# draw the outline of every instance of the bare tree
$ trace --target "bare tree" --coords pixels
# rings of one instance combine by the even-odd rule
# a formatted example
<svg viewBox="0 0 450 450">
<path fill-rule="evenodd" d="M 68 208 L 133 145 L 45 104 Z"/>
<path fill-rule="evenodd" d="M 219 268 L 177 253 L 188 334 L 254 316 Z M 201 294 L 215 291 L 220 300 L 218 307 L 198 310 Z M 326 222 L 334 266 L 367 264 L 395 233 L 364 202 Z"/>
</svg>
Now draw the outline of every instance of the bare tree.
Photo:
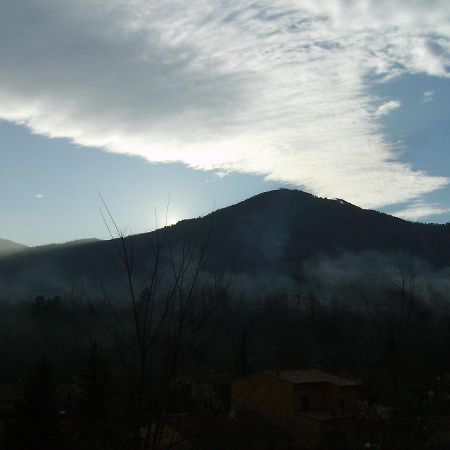
<svg viewBox="0 0 450 450">
<path fill-rule="evenodd" d="M 402 383 L 405 381 L 403 376 L 407 368 L 410 346 L 412 314 L 417 295 L 417 266 L 414 251 L 410 250 L 397 256 L 397 276 L 396 289 L 398 293 L 399 307 L 394 321 L 391 325 L 390 331 L 392 344 L 393 384 L 393 397 L 394 407 L 398 407 L 400 400 Z"/>
<path fill-rule="evenodd" d="M 216 294 L 224 289 L 222 280 L 205 276 L 204 269 L 211 252 L 211 222 L 203 235 L 196 236 L 186 231 L 180 242 L 172 243 L 170 229 L 167 225 L 155 231 L 151 256 L 152 266 L 146 276 L 144 289 L 140 290 L 133 252 L 133 238 L 126 236 L 119 228 L 104 201 L 104 219 L 121 264 L 124 280 L 125 296 L 129 314 L 119 313 L 118 306 L 103 288 L 103 299 L 112 312 L 113 321 L 105 321 L 98 314 L 98 318 L 113 337 L 124 382 L 125 393 L 131 417 L 131 449 L 161 449 L 167 416 L 173 411 L 177 393 L 177 383 L 181 377 L 193 376 L 203 358 L 198 353 L 205 355 L 210 350 L 217 327 L 205 327 L 208 320 L 212 320 Z"/>
</svg>

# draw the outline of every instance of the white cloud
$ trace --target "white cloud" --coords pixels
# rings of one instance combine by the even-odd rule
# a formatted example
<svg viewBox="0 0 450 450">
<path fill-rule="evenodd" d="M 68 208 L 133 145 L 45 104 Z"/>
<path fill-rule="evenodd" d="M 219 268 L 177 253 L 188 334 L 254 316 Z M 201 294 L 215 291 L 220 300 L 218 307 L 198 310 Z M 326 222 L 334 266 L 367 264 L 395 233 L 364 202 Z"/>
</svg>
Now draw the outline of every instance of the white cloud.
<svg viewBox="0 0 450 450">
<path fill-rule="evenodd" d="M 52 137 L 67 137 L 79 145 L 100 147 L 108 151 L 140 156 L 151 162 L 183 162 L 191 167 L 261 174 L 268 178 L 301 186 L 317 195 L 342 198 L 365 207 L 375 207 L 408 201 L 447 185 L 448 178 L 431 176 L 399 161 L 396 147 L 387 140 L 373 108 L 377 100 L 368 94 L 368 79 L 386 80 L 409 72 L 448 77 L 446 69 L 450 62 L 450 15 L 445 1 L 413 2 L 379 0 L 358 2 L 301 0 L 199 0 L 193 3 L 186 0 L 74 0 L 68 3 L 57 0 L 5 1 L 0 2 L 0 118 L 26 125 L 35 132 Z"/>
<path fill-rule="evenodd" d="M 422 102 L 424 103 L 428 103 L 433 101 L 434 99 L 434 91 L 430 90 L 431 91 L 426 91 L 423 93 L 423 97 Z"/>
<path fill-rule="evenodd" d="M 401 104 L 400 102 L 395 100 L 391 100 L 383 104 L 377 108 L 375 115 L 378 117 L 386 116 L 387 115 L 391 112 L 399 108 L 400 108 Z"/>
<path fill-rule="evenodd" d="M 34 198 L 39 199 L 43 199 L 44 197 L 44 195 L 39 193 L 38 193 L 34 195 Z"/>
<path fill-rule="evenodd" d="M 393 213 L 393 215 L 407 220 L 413 220 L 413 221 L 429 217 L 434 215 L 438 215 L 450 212 L 450 208 L 446 208 L 439 204 L 431 203 L 427 203 L 420 201 L 412 204 L 403 209 Z"/>
</svg>

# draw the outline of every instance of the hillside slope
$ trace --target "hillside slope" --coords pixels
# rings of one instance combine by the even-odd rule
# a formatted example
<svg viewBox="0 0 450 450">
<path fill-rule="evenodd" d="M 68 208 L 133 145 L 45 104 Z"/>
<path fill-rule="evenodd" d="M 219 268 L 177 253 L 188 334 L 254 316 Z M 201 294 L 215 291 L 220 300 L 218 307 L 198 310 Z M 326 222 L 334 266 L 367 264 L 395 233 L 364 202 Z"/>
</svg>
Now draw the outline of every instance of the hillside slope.
<svg viewBox="0 0 450 450">
<path fill-rule="evenodd" d="M 374 211 L 362 209 L 343 201 L 319 198 L 301 191 L 283 189 L 263 193 L 232 206 L 214 212 L 202 218 L 186 220 L 160 231 L 160 235 L 176 249 L 187 241 L 200 245 L 210 235 L 211 256 L 208 261 L 207 269 L 213 275 L 225 270 L 241 276 L 252 277 L 265 277 L 271 273 L 283 274 L 287 277 L 298 276 L 304 262 L 319 255 L 336 256 L 343 252 L 359 253 L 368 251 L 391 252 L 396 249 L 409 251 L 436 267 L 450 266 L 450 225 L 441 225 L 413 223 Z M 58 292 L 62 294 L 81 279 L 89 285 L 117 278 L 121 272 L 114 241 L 88 241 L 73 245 L 51 246 L 34 248 L 0 259 L 0 295 L 9 286 L 24 286 L 28 295 L 37 292 Z M 144 278 L 150 269 L 156 241 L 156 231 L 128 237 L 128 245 L 132 245 L 136 276 Z M 24 291 L 20 289 L 20 296 L 24 296 Z"/>
</svg>

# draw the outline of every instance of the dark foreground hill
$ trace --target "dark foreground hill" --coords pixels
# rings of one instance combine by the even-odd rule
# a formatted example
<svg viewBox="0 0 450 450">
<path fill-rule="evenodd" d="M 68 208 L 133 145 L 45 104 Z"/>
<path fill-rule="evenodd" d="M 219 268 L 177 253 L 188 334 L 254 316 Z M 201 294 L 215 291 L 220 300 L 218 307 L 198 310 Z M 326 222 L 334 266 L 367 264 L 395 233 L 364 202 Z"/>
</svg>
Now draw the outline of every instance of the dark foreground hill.
<svg viewBox="0 0 450 450">
<path fill-rule="evenodd" d="M 240 281 L 259 284 L 259 280 L 266 280 L 270 285 L 272 276 L 279 284 L 295 282 L 303 277 L 305 265 L 318 258 L 336 258 L 344 254 L 358 255 L 376 252 L 383 255 L 406 252 L 437 270 L 450 266 L 450 225 L 424 224 L 408 222 L 379 212 L 361 209 L 344 201 L 319 198 L 301 191 L 281 189 L 260 194 L 235 205 L 216 211 L 205 217 L 182 221 L 159 232 L 159 238 L 171 244 L 175 255 L 179 255 L 183 244 L 201 245 L 209 237 L 210 256 L 206 270 L 213 275 L 225 271 L 235 274 Z M 32 248 L 0 259 L 0 297 L 25 298 L 40 293 L 64 295 L 77 285 L 91 287 L 117 279 L 121 272 L 114 241 L 87 241 L 67 245 Z M 156 244 L 156 231 L 129 237 L 126 245 L 132 245 L 134 264 L 137 276 L 144 278 L 151 266 Z"/>
</svg>

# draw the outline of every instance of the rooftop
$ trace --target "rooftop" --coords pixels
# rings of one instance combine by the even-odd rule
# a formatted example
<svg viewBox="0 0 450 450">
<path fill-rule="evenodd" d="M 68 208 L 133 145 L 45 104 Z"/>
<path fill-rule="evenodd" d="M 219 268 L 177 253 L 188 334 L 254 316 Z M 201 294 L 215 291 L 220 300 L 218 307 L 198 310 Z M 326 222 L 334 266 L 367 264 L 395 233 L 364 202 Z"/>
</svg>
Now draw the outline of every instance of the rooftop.
<svg viewBox="0 0 450 450">
<path fill-rule="evenodd" d="M 312 369 L 308 370 L 291 370 L 275 372 L 276 371 L 268 371 L 264 373 L 274 376 L 294 384 L 315 383 L 328 383 L 343 386 L 357 386 L 360 384 L 354 380 L 340 377 L 324 372 L 317 370 Z"/>
</svg>

